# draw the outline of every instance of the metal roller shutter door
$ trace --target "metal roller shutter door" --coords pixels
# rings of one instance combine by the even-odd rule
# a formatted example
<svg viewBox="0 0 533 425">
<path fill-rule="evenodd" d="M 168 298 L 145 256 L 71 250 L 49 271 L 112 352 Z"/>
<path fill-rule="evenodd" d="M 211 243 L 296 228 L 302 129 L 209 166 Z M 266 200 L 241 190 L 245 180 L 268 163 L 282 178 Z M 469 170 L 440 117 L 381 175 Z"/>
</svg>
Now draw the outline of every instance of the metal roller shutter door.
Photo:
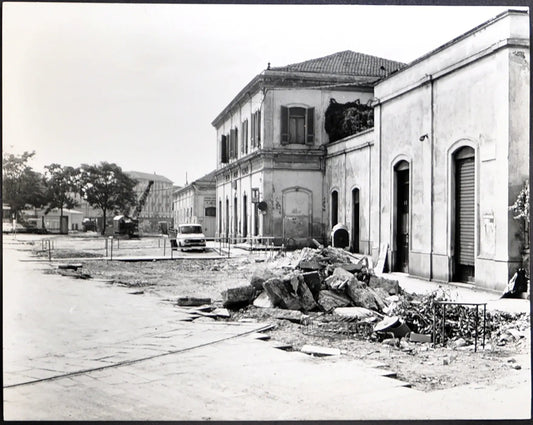
<svg viewBox="0 0 533 425">
<path fill-rule="evenodd" d="M 457 161 L 457 177 L 456 181 L 457 189 L 457 202 L 456 206 L 457 210 L 457 244 L 456 248 L 457 262 L 462 265 L 474 266 L 475 210 L 475 184 L 474 157 Z"/>
</svg>

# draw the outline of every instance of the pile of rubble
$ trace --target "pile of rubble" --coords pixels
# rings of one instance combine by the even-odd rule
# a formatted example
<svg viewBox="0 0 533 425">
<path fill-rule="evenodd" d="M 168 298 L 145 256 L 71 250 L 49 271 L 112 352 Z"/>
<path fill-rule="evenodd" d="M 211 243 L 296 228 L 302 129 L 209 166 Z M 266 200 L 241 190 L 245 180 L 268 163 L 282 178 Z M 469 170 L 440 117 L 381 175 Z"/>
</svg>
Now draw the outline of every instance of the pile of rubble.
<svg viewBox="0 0 533 425">
<path fill-rule="evenodd" d="M 317 319 L 317 313 L 329 317 L 326 321 L 349 322 L 356 324 L 372 324 L 371 331 L 365 335 L 376 334 L 382 339 L 392 336 L 398 339 L 410 334 L 411 342 L 432 342 L 434 321 L 434 304 L 449 299 L 447 294 L 441 290 L 423 296 L 405 293 L 401 289 L 398 281 L 376 276 L 371 266 L 371 259 L 365 256 L 352 254 L 342 249 L 331 247 L 321 247 L 317 249 L 305 248 L 258 267 L 254 272 L 248 285 L 228 289 L 222 292 L 223 306 L 231 311 L 252 305 L 263 309 L 275 318 L 281 318 L 305 324 L 303 320 Z M 452 344 L 472 344 L 476 333 L 482 335 L 482 320 L 476 321 L 474 309 L 459 304 L 447 308 L 444 338 Z M 495 345 L 502 345 L 522 338 L 529 319 L 499 312 L 487 313 L 486 336 L 496 341 Z M 442 319 L 437 317 L 436 327 L 439 331 L 436 335 L 438 343 L 441 337 Z"/>
<path fill-rule="evenodd" d="M 375 321 L 381 319 L 401 293 L 398 281 L 375 276 L 369 265 L 369 259 L 364 256 L 351 254 L 342 249 L 330 247 L 317 249 L 305 248 L 289 256 L 259 267 L 253 274 L 249 285 L 229 289 L 222 292 L 223 306 L 230 309 L 238 309 L 251 304 L 263 308 L 275 308 L 305 312 L 316 312 L 333 313 L 340 316 Z"/>
</svg>

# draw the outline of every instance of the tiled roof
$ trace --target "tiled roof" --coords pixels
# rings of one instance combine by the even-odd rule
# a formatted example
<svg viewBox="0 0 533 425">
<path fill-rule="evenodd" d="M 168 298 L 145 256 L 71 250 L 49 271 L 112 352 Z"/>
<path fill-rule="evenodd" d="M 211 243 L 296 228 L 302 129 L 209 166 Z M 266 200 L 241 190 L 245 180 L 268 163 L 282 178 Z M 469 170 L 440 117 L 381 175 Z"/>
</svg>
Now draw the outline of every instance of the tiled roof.
<svg viewBox="0 0 533 425">
<path fill-rule="evenodd" d="M 199 178 L 192 183 L 203 182 L 214 182 L 216 181 L 215 176 L 217 170 L 214 170 L 209 173 Z"/>
<path fill-rule="evenodd" d="M 396 70 L 403 68 L 406 64 L 378 57 L 347 50 L 323 57 L 281 67 L 273 67 L 269 69 L 276 71 L 299 72 L 352 75 L 361 76 L 365 76 L 384 77 Z"/>
<path fill-rule="evenodd" d="M 148 180 L 159 181 L 169 183 L 173 183 L 171 180 L 165 177 L 160 175 L 147 173 L 143 172 L 133 171 L 126 171 L 125 173 L 129 176 L 135 179 L 142 180 Z"/>
</svg>

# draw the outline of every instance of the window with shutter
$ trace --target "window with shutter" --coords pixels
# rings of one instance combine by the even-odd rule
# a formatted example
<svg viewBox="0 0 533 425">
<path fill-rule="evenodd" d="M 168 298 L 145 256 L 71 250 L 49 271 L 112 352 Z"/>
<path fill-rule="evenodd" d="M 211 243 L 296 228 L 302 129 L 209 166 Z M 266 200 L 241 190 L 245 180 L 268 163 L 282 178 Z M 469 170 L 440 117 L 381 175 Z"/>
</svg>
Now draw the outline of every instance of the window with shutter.
<svg viewBox="0 0 533 425">
<path fill-rule="evenodd" d="M 229 159 L 231 160 L 234 156 L 233 147 L 234 149 L 233 136 L 234 136 L 233 129 L 231 129 L 228 137 L 229 139 Z"/>
<path fill-rule="evenodd" d="M 223 135 L 221 137 L 221 145 L 220 143 L 221 151 L 221 159 L 220 157 L 221 163 L 226 163 L 228 162 L 227 151 L 227 144 L 226 137 L 227 136 Z"/>
<path fill-rule="evenodd" d="M 285 106 L 281 106 L 281 140 L 280 140 L 282 145 L 285 145 L 289 143 L 288 122 L 288 117 L 289 117 L 288 113 L 289 109 Z"/>
<path fill-rule="evenodd" d="M 227 154 L 226 155 L 226 162 L 229 162 L 230 157 L 231 159 L 230 144 L 230 136 L 228 133 L 225 137 L 225 142 L 226 140 L 225 146 L 226 144 L 226 150 Z"/>
<path fill-rule="evenodd" d="M 245 151 L 246 155 L 248 152 L 248 120 L 245 120 L 244 125 L 243 138 L 244 136 L 244 146 Z"/>
<path fill-rule="evenodd" d="M 256 128 L 257 134 L 256 138 L 257 142 L 256 141 L 257 147 L 260 147 L 261 137 L 261 111 L 259 110 L 256 112 L 257 116 L 257 123 Z"/>
<path fill-rule="evenodd" d="M 306 132 L 306 144 L 310 145 L 314 144 L 314 109 L 316 109 L 312 107 L 307 109 Z"/>
<path fill-rule="evenodd" d="M 255 130 L 256 125 L 255 120 L 255 112 L 251 117 L 251 146 L 253 149 L 256 145 Z"/>
<path fill-rule="evenodd" d="M 314 144 L 314 108 L 294 107 L 289 107 L 281 106 L 281 128 L 280 141 L 282 145 L 293 144 L 306 144 L 310 145 Z"/>
</svg>

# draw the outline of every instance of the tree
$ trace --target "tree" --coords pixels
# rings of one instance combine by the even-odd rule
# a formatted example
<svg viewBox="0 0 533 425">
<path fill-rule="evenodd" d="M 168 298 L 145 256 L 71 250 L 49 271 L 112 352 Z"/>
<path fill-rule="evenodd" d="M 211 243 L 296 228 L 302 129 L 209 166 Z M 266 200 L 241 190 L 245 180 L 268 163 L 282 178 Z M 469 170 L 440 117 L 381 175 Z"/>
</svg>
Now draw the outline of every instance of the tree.
<svg viewBox="0 0 533 425">
<path fill-rule="evenodd" d="M 68 166 L 64 166 L 55 163 L 45 166 L 46 197 L 48 204 L 45 214 L 56 208 L 60 209 L 60 216 L 62 217 L 64 208 L 70 209 L 78 205 L 78 204 L 71 194 L 77 190 L 77 179 L 79 171 L 72 167 Z"/>
<path fill-rule="evenodd" d="M 38 208 L 46 204 L 45 191 L 42 175 L 36 172 L 28 165 L 28 161 L 35 155 L 34 151 L 30 152 L 25 152 L 20 156 L 5 153 L 3 156 L 2 167 L 2 192 L 3 202 L 9 204 L 14 214 L 18 216 L 21 210 L 29 206 Z"/>
<path fill-rule="evenodd" d="M 136 196 L 134 190 L 137 181 L 125 174 L 119 166 L 113 163 L 102 162 L 98 165 L 88 165 L 84 164 L 80 167 L 79 178 L 79 187 L 80 193 L 87 201 L 92 206 L 101 209 L 103 214 L 103 224 L 102 235 L 105 234 L 106 226 L 106 216 L 108 211 L 128 211 L 132 206 L 136 204 Z"/>
</svg>

